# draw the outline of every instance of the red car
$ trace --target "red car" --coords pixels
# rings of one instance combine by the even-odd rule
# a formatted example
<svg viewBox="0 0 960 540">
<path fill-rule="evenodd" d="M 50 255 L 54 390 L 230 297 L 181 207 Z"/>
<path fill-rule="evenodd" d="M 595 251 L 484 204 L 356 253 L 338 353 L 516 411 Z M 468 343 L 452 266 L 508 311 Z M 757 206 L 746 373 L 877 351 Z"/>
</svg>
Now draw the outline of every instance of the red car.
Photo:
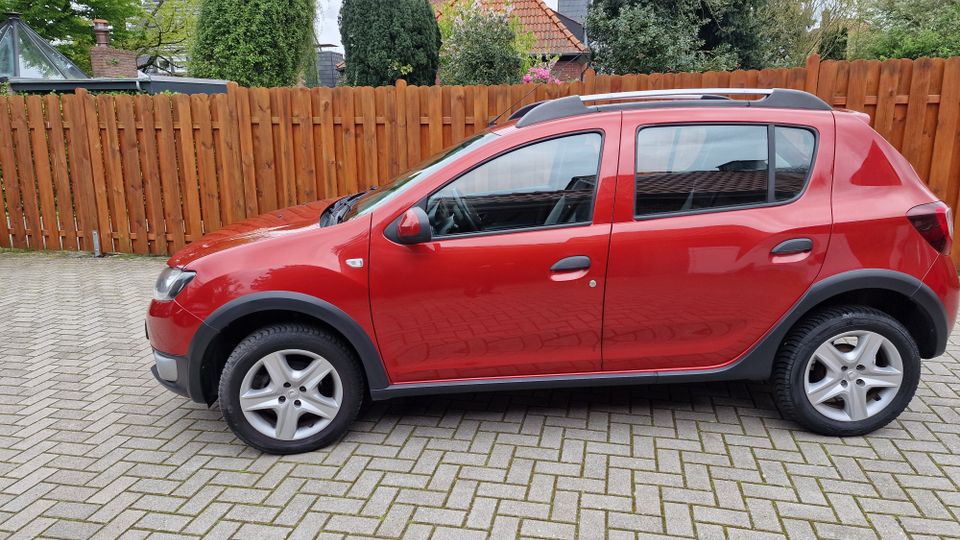
<svg viewBox="0 0 960 540">
<path fill-rule="evenodd" d="M 942 355 L 958 306 L 958 277 L 950 254 L 953 222 L 949 208 L 925 187 L 907 161 L 868 125 L 866 114 L 835 110 L 815 96 L 793 90 L 696 89 L 567 97 L 535 104 L 515 113 L 510 122 L 472 137 L 379 188 L 351 196 L 278 211 L 213 232 L 174 255 L 158 280 L 146 324 L 155 357 L 154 374 L 163 386 L 203 404 L 219 401 L 224 417 L 236 435 L 254 447 L 272 453 L 304 452 L 326 445 L 344 433 L 365 399 L 469 391 L 729 380 L 771 380 L 783 414 L 815 432 L 839 436 L 862 435 L 890 423 L 908 404 L 918 385 L 921 359 Z M 730 94 L 756 94 L 758 99 L 728 99 Z"/>
</svg>

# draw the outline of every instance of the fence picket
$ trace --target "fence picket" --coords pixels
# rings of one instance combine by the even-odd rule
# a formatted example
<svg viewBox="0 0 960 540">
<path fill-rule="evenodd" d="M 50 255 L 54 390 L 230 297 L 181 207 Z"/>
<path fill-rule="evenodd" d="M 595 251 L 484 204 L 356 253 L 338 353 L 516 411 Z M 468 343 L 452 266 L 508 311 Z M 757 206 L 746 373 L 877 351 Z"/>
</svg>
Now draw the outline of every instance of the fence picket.
<svg viewBox="0 0 960 540">
<path fill-rule="evenodd" d="M 129 217 L 128 221 L 134 252 L 140 254 L 146 254 L 149 250 L 149 241 L 147 231 L 144 190 L 141 170 L 137 126 L 134 113 L 134 98 L 130 96 L 117 96 L 116 103 L 120 132 L 119 138 L 123 172 L 123 186 L 125 194 L 125 201 Z"/>
<path fill-rule="evenodd" d="M 43 102 L 41 96 L 29 96 L 26 101 L 29 125 L 31 146 L 32 147 L 40 209 L 42 231 L 42 245 L 47 249 L 61 250 L 59 222 L 56 211 L 55 198 L 45 120 L 43 110 Z"/>
<path fill-rule="evenodd" d="M 150 245 L 150 252 L 154 254 L 162 254 L 168 252 L 162 206 L 162 196 L 157 149 L 157 131 L 155 123 L 154 100 L 148 96 L 142 95 L 135 100 L 135 115 L 142 127 L 137 133 L 139 158 L 144 190 L 144 199 L 146 211 L 147 229 L 152 238 Z"/>
<path fill-rule="evenodd" d="M 201 214 L 205 232 L 221 228 L 221 193 L 217 175 L 217 161 L 215 153 L 209 100 L 207 95 L 198 94 L 191 96 L 191 115 L 195 120 L 197 126 L 196 137 L 196 145 L 198 180 L 200 188 Z"/>
<path fill-rule="evenodd" d="M 10 117 L 15 139 L 17 165 L 21 200 L 27 227 L 26 232 L 27 246 L 33 249 L 43 249 L 43 235 L 40 217 L 39 199 L 37 195 L 35 170 L 31 148 L 29 128 L 27 123 L 25 99 L 21 96 L 12 96 L 9 101 L 10 105 Z"/>
<path fill-rule="evenodd" d="M 155 119 L 158 129 L 157 136 L 158 143 L 157 147 L 160 176 L 163 196 L 163 212 L 165 220 L 166 230 L 169 234 L 169 239 L 174 251 L 181 249 L 185 244 L 186 229 L 183 214 L 184 203 L 179 175 L 176 145 L 176 137 L 172 112 L 173 106 L 171 98 L 165 95 L 156 97 Z"/>
<path fill-rule="evenodd" d="M 5 202 L 10 221 L 9 231 L 12 236 L 12 247 L 19 248 L 24 248 L 28 247 L 26 227 L 20 195 L 20 181 L 17 169 L 18 160 L 15 153 L 14 136 L 0 137 L 0 170 L 3 174 Z M 3 98 L 0 102 L 3 106 L 0 110 L 0 133 L 12 134 L 13 130 L 9 114 L 11 98 Z"/>
<path fill-rule="evenodd" d="M 231 96 L 237 111 L 237 122 L 242 174 L 241 179 L 244 189 L 244 208 L 246 216 L 251 217 L 258 215 L 260 211 L 258 190 L 260 186 L 256 180 L 256 166 L 254 148 L 252 118 L 249 90 L 245 88 L 240 88 L 231 82 L 228 86 L 228 92 Z"/>
<path fill-rule="evenodd" d="M 61 99 L 57 95 L 49 94 L 44 97 L 49 128 L 48 133 L 48 142 L 51 170 L 54 182 L 56 211 L 58 216 L 59 230 L 62 237 L 61 247 L 65 250 L 74 251 L 79 249 L 77 233 L 79 229 L 75 216 L 74 203 L 74 194 L 71 189 L 66 150 L 66 139 L 62 121 L 67 112 L 61 109 Z M 0 215 L 0 224 L 5 224 L 5 218 Z M 4 230 L 0 228 L 0 236 Z"/>
<path fill-rule="evenodd" d="M 199 239 L 204 232 L 202 220 L 200 189 L 196 163 L 196 152 L 194 128 L 190 96 L 177 94 L 174 98 L 174 120 L 179 123 L 179 142 L 177 146 L 180 168 L 180 176 L 183 199 L 184 216 L 187 229 L 186 236 L 193 240 Z"/>
</svg>

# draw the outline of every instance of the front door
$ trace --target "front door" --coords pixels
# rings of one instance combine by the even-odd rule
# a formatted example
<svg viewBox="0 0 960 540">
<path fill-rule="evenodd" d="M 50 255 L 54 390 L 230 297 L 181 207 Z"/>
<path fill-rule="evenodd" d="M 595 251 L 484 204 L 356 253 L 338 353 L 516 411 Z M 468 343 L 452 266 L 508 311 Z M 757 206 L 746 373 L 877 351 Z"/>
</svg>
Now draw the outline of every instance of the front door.
<svg viewBox="0 0 960 540">
<path fill-rule="evenodd" d="M 514 148 L 464 172 L 420 202 L 430 218 L 433 240 L 417 245 L 399 245 L 379 234 L 371 235 L 371 299 L 373 320 L 380 349 L 392 384 L 469 378 L 544 375 L 601 370 L 600 353 L 603 287 L 609 239 L 612 192 L 616 174 L 616 148 L 604 148 L 603 134 L 596 132 L 563 135 Z M 606 217 L 595 217 L 598 197 L 607 199 Z M 609 176 L 605 194 L 601 186 L 604 175 Z M 606 167 L 599 167 L 604 150 Z"/>
<path fill-rule="evenodd" d="M 604 370 L 672 370 L 717 368 L 731 362 L 750 349 L 789 309 L 814 282 L 824 261 L 831 227 L 830 193 L 833 127 L 831 114 L 817 116 L 809 113 L 799 117 L 814 125 L 780 124 L 765 120 L 724 122 L 720 119 L 698 124 L 651 125 L 649 118 L 624 123 L 617 215 L 612 233 L 606 296 L 603 347 Z"/>
</svg>

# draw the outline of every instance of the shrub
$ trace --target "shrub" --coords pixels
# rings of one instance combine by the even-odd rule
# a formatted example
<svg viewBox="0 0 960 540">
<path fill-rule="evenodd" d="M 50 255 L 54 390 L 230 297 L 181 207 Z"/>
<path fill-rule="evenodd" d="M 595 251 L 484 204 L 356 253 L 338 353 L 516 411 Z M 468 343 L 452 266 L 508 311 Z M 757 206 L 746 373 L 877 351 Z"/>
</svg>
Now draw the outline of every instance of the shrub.
<svg viewBox="0 0 960 540">
<path fill-rule="evenodd" d="M 197 26 L 198 33 L 190 65 L 191 75 L 232 80 L 243 86 L 288 86 L 296 83 L 304 67 L 307 47 L 312 47 L 312 28 L 315 15 L 315 0 L 202 0 Z"/>
<path fill-rule="evenodd" d="M 433 9 L 428 0 L 344 0 L 339 17 L 340 32 L 345 52 L 345 62 L 344 83 L 350 85 L 379 86 L 392 84 L 401 77 L 414 85 L 430 85 L 435 83 L 439 61 L 440 35 Z"/>
<path fill-rule="evenodd" d="M 477 0 L 460 0 L 445 8 L 441 15 L 441 32 L 444 40 L 440 52 L 441 63 L 440 78 L 444 84 L 467 85 L 487 85 L 519 83 L 524 74 L 531 68 L 534 59 L 530 52 L 536 37 L 524 30 L 516 17 L 512 16 L 510 7 L 500 12 L 485 7 Z"/>
</svg>

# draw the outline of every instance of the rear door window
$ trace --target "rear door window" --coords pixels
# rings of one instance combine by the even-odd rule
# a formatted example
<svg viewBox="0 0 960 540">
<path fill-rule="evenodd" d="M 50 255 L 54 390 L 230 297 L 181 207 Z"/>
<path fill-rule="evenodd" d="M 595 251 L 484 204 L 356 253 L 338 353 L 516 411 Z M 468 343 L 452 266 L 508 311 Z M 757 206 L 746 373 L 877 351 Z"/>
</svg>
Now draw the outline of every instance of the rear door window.
<svg viewBox="0 0 960 540">
<path fill-rule="evenodd" d="M 637 137 L 635 215 L 639 217 L 756 205 L 792 199 L 802 191 L 812 164 L 815 136 L 808 129 L 756 124 L 733 125 L 700 125 L 654 126 L 639 130 Z M 775 168 L 771 168 L 771 150 L 776 157 Z"/>
</svg>

